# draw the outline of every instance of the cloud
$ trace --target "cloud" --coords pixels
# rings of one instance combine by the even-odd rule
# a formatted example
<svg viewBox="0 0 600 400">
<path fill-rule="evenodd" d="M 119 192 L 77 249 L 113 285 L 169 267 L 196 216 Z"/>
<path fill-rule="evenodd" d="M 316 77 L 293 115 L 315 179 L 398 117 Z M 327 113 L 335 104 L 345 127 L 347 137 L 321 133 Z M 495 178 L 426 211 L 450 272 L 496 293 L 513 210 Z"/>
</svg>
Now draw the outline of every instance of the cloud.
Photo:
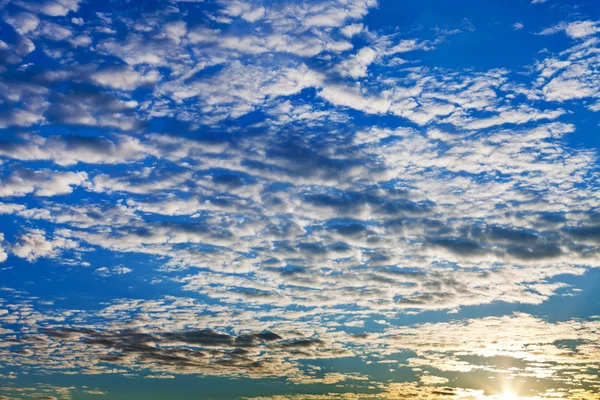
<svg viewBox="0 0 600 400">
<path fill-rule="evenodd" d="M 420 42 L 414 39 L 401 40 L 401 41 L 395 45 L 387 47 L 383 53 L 387 56 L 394 55 L 400 53 L 404 53 L 414 51 L 414 50 L 429 49 L 429 46 L 424 42 Z"/>
<path fill-rule="evenodd" d="M 422 375 L 420 379 L 420 380 L 423 384 L 430 385 L 434 385 L 445 384 L 449 382 L 447 378 L 430 375 Z"/>
<path fill-rule="evenodd" d="M 565 32 L 567 36 L 573 39 L 579 39 L 587 37 L 595 34 L 600 31 L 600 29 L 597 22 L 589 20 L 585 21 L 579 21 L 567 23 L 563 22 L 554 26 L 545 29 L 540 32 L 540 35 L 549 35 L 554 34 L 560 32 Z"/>
<path fill-rule="evenodd" d="M 18 1 L 19 5 L 32 12 L 39 12 L 52 17 L 65 16 L 71 11 L 75 12 L 78 11 L 81 0 L 43 0 L 41 1 Z"/>
<path fill-rule="evenodd" d="M 54 258 L 58 256 L 63 249 L 73 249 L 77 247 L 77 243 L 72 240 L 57 236 L 50 240 L 46 238 L 45 232 L 39 229 L 31 229 L 20 235 L 16 244 L 11 247 L 11 252 L 18 257 L 25 258 L 28 262 L 33 262 L 41 257 L 45 257 Z"/>
<path fill-rule="evenodd" d="M 9 111 L 0 112 L 0 129 L 14 126 L 21 127 L 25 127 L 33 125 L 41 122 L 44 120 L 42 116 L 35 112 L 24 110 L 13 110 Z"/>
<path fill-rule="evenodd" d="M 533 121 L 547 119 L 555 119 L 564 114 L 564 110 L 541 111 L 535 110 L 525 106 L 515 110 L 502 111 L 496 116 L 476 119 L 471 121 L 462 123 L 457 121 L 456 125 L 462 124 L 466 129 L 483 129 L 498 125 L 508 124 L 521 124 Z"/>
<path fill-rule="evenodd" d="M 292 64 L 283 68 L 272 71 L 269 67 L 258 65 L 247 66 L 238 62 L 234 62 L 208 79 L 198 80 L 185 85 L 175 82 L 164 86 L 159 90 L 179 102 L 189 101 L 194 99 L 202 104 L 207 116 L 206 122 L 214 122 L 229 118 L 237 118 L 250 112 L 261 106 L 268 99 L 273 99 L 283 96 L 290 96 L 298 93 L 305 89 L 318 85 L 322 78 L 320 74 L 310 69 L 304 64 Z"/>
<path fill-rule="evenodd" d="M 564 387 L 563 398 L 592 386 L 598 328 L 595 319 L 543 320 L 537 313 L 500 315 L 505 306 L 533 309 L 551 300 L 558 302 L 580 295 L 579 282 L 594 273 L 599 257 L 597 154 L 591 148 L 570 145 L 585 133 L 581 112 L 594 112 L 600 96 L 597 24 L 592 21 L 558 23 L 543 34 L 563 32 L 574 40 L 563 49 L 542 52 L 524 68 L 445 67 L 434 52 L 458 30 L 449 28 L 372 26 L 366 15 L 378 4 L 368 0 L 325 1 L 172 3 L 149 9 L 131 6 L 126 13 L 99 13 L 91 2 L 20 2 L 9 5 L 2 18 L 15 29 L 0 44 L 0 170 L 0 217 L 21 229 L 1 235 L 0 262 L 14 254 L 15 268 L 22 262 L 95 267 L 64 270 L 81 278 L 153 286 L 149 299 L 116 299 L 108 286 L 101 304 L 70 310 L 63 301 L 45 305 L 34 284 L 31 295 L 2 293 L 0 321 L 11 329 L 0 330 L 0 360 L 34 374 L 131 374 L 150 379 L 169 379 L 184 374 L 279 379 L 289 385 L 321 385 L 343 393 L 312 396 L 316 398 L 489 397 L 496 395 L 458 386 L 474 373 Z M 360 364 L 370 374 L 320 369 L 318 359 L 347 358 L 348 365 Z M 409 373 L 413 382 L 392 384 L 380 382 L 379 367 Z M 57 390 L 36 388 L 31 395 L 62 397 Z M 129 258 L 144 260 L 143 279 L 137 280 L 140 270 Z M 481 318 L 456 319 L 462 311 Z"/>
<path fill-rule="evenodd" d="M 59 386 L 48 384 L 39 384 L 31 387 L 15 385 L 7 386 L 0 388 L 3 393 L 7 393 L 10 397 L 0 395 L 0 399 L 5 400 L 14 400 L 19 399 L 24 395 L 35 399 L 54 400 L 65 400 L 71 397 L 72 393 L 84 393 L 95 394 L 97 393 L 89 393 L 95 390 L 86 390 L 87 387 L 65 386 Z"/>
<path fill-rule="evenodd" d="M 597 89 L 597 85 L 600 80 L 600 75 L 595 71 L 600 62 L 594 50 L 597 46 L 596 40 L 589 39 L 566 50 L 561 55 L 549 57 L 537 64 L 536 68 L 539 72 L 539 78 L 536 82 L 536 89 L 539 90 L 540 96 L 549 101 L 561 102 L 589 98 L 600 98 L 600 93 Z"/>
<path fill-rule="evenodd" d="M 349 354 L 337 345 L 328 344 L 318 339 L 293 330 L 287 330 L 279 333 L 266 329 L 230 334 L 220 329 L 200 328 L 175 329 L 185 320 L 194 321 L 193 315 L 204 307 L 190 299 L 129 303 L 130 309 L 140 309 L 143 313 L 150 312 L 149 319 L 141 315 L 139 319 L 123 318 L 119 321 L 114 318 L 125 310 L 126 303 L 114 304 L 99 312 L 110 324 L 97 329 L 83 328 L 57 328 L 48 326 L 47 322 L 64 320 L 70 316 L 44 315 L 31 311 L 23 304 L 21 310 L 15 309 L 3 319 L 38 327 L 39 334 L 45 341 L 61 348 L 65 355 L 75 352 L 81 357 L 81 364 L 84 368 L 83 373 L 90 374 L 102 373 L 107 363 L 116 366 L 157 373 L 166 376 L 173 374 L 206 374 L 210 375 L 264 377 L 292 377 L 299 380 L 304 375 L 297 367 L 297 359 L 328 357 L 342 357 Z M 43 364 L 54 364 L 58 370 L 70 369 L 65 359 L 37 346 L 34 336 L 24 336 L 21 344 L 26 349 L 32 347 L 39 351 L 37 358 Z M 147 308 L 179 310 L 170 318 L 164 319 Z M 24 351 L 13 353 L 17 359 L 27 358 Z M 169 327 L 157 328 L 165 323 L 169 324 L 168 319 L 176 324 Z M 146 333 L 135 330 L 143 325 Z M 5 355 L 4 349 L 0 349 L 0 354 Z M 81 317 L 81 311 L 73 312 Z"/>
<path fill-rule="evenodd" d="M 117 98 L 111 94 L 91 91 L 83 88 L 78 88 L 66 93 L 54 93 L 52 104 L 47 111 L 47 118 L 54 123 L 64 123 L 74 125 L 108 127 L 112 127 L 127 131 L 140 126 L 140 122 L 135 114 L 135 109 L 139 105 L 136 101 L 130 100 L 125 101 Z"/>
<path fill-rule="evenodd" d="M 332 85 L 326 87 L 318 93 L 320 97 L 322 97 L 336 106 L 344 106 L 363 111 L 370 114 L 378 114 L 386 113 L 390 107 L 390 101 L 384 98 L 380 98 L 375 96 L 371 97 L 366 97 L 357 89 L 340 85 Z"/>
<path fill-rule="evenodd" d="M 226 8 L 222 12 L 227 15 L 231 17 L 240 17 L 245 20 L 249 22 L 255 22 L 261 19 L 265 16 L 266 10 L 264 7 L 256 6 L 239 1 L 235 1 L 227 4 Z"/>
<path fill-rule="evenodd" d="M 433 367 L 442 371 L 466 371 L 480 369 L 491 371 L 502 368 L 493 364 L 486 366 L 461 361 L 458 354 L 485 357 L 489 359 L 505 356 L 516 358 L 525 362 L 524 367 L 514 369 L 514 375 L 533 373 L 539 376 L 560 378 L 563 373 L 566 381 L 570 381 L 568 370 L 578 366 L 585 368 L 595 356 L 595 350 L 585 344 L 594 341 L 598 322 L 573 320 L 562 322 L 550 323 L 526 314 L 515 314 L 498 318 L 490 317 L 450 323 L 430 324 L 409 328 L 391 329 L 386 333 L 391 334 L 390 340 L 397 341 L 399 345 L 415 351 L 417 356 L 408 360 L 411 365 Z M 527 365 L 533 366 L 537 363 L 551 363 L 560 367 L 546 373 L 542 370 L 528 369 Z M 571 340 L 582 343 L 572 348 L 561 348 L 558 343 L 564 340 Z M 425 334 L 419 330 L 425 330 L 431 334 Z"/>
<path fill-rule="evenodd" d="M 369 65 L 374 62 L 377 55 L 376 51 L 370 48 L 365 47 L 358 52 L 354 57 L 347 60 L 338 65 L 337 69 L 342 76 L 349 76 L 355 79 L 366 76 L 367 70 Z"/>
<path fill-rule="evenodd" d="M 124 266 L 114 266 L 116 267 L 108 268 L 110 267 L 105 267 L 97 268 L 95 271 L 96 274 L 102 277 L 108 277 L 122 275 L 132 272 L 132 269 L 128 268 Z"/>
<path fill-rule="evenodd" d="M 6 250 L 3 246 L 4 238 L 4 234 L 2 233 L 0 233 L 0 263 L 5 262 L 8 257 L 8 253 L 7 255 Z"/>
<path fill-rule="evenodd" d="M 351 24 L 341 28 L 341 33 L 345 36 L 350 38 L 360 33 L 364 30 L 364 28 L 363 24 Z"/>
<path fill-rule="evenodd" d="M 0 180 L 0 196 L 6 197 L 17 196 L 23 196 L 31 193 L 36 196 L 45 197 L 64 195 L 72 193 L 75 187 L 80 186 L 87 180 L 88 176 L 86 172 L 65 172 L 46 170 L 32 170 L 23 168 L 17 170 L 6 178 Z"/>
<path fill-rule="evenodd" d="M 5 16 L 4 20 L 14 28 L 16 32 L 22 35 L 34 31 L 38 26 L 40 22 L 39 18 L 30 13 L 24 12 L 18 14 Z"/>
<path fill-rule="evenodd" d="M 130 68 L 120 68 L 115 67 L 111 68 L 106 68 L 92 74 L 92 78 L 100 84 L 111 88 L 123 90 L 133 90 L 140 86 L 153 84 L 160 80 L 160 75 L 157 71 L 153 70 L 148 71 L 142 74 Z"/>
<path fill-rule="evenodd" d="M 499 400 L 507 395 L 503 393 L 487 395 L 483 390 L 479 390 L 457 387 L 437 387 L 423 386 L 410 382 L 404 383 L 392 383 L 384 385 L 378 385 L 379 392 L 373 393 L 346 392 L 340 393 L 312 394 L 275 395 L 271 396 L 251 397 L 245 398 L 251 400 L 339 400 L 351 398 L 354 399 L 386 399 L 413 398 L 422 399 L 439 398 L 462 399 Z M 550 389 L 532 397 L 519 397 L 528 400 L 550 399 L 557 398 L 584 398 L 597 399 L 596 394 L 592 391 L 584 389 L 573 389 L 557 391 Z"/>
<path fill-rule="evenodd" d="M 23 351 L 0 352 L 14 363 L 24 362 L 32 355 L 26 350 L 35 348 L 39 369 L 50 368 L 54 371 L 70 370 L 70 356 L 76 354 L 84 374 L 108 373 L 118 367 L 123 371 L 136 371 L 149 378 L 201 373 L 212 376 L 285 377 L 291 383 L 332 385 L 351 380 L 357 387 L 368 385 L 371 391 L 365 398 L 396 398 L 401 395 L 421 395 L 427 397 L 443 392 L 455 395 L 484 395 L 477 390 L 445 387 L 448 380 L 442 376 L 462 376 L 470 371 L 477 371 L 502 378 L 554 380 L 565 388 L 566 399 L 572 389 L 580 389 L 581 377 L 570 372 L 594 367 L 597 349 L 592 345 L 597 341 L 598 321 L 573 319 L 551 322 L 523 313 L 504 316 L 461 319 L 444 322 L 388 327 L 382 331 L 351 334 L 338 330 L 333 323 L 326 329 L 315 329 L 309 320 L 296 319 L 294 314 L 280 309 L 228 312 L 224 308 L 190 299 L 170 297 L 156 300 L 118 300 L 91 314 L 81 310 L 50 311 L 46 314 L 31 310 L 31 300 L 23 297 L 2 320 L 36 329 L 34 334 L 23 334 L 18 342 L 8 341 L 8 348 L 19 346 Z M 362 374 L 321 372 L 302 365 L 301 360 L 351 356 L 353 351 L 365 355 L 364 360 L 395 361 L 388 356 L 404 353 L 408 356 L 405 366 L 413 369 L 422 382 L 382 383 Z M 545 392 L 541 385 L 539 396 L 554 398 L 551 390 Z M 92 327 L 87 320 L 91 318 L 96 322 Z"/>
<path fill-rule="evenodd" d="M 4 141 L 0 143 L 0 155 L 17 160 L 25 161 L 48 160 L 62 166 L 67 166 L 79 163 L 100 164 L 125 163 L 145 158 L 154 154 L 153 146 L 147 146 L 137 138 L 125 135 L 119 135 L 112 138 L 69 135 L 43 137 L 31 136 L 24 140 Z"/>
<path fill-rule="evenodd" d="M 38 36 L 51 40 L 56 41 L 60 41 L 68 39 L 72 36 L 72 32 L 69 28 L 50 22 L 43 21 L 38 28 L 35 33 Z"/>
</svg>

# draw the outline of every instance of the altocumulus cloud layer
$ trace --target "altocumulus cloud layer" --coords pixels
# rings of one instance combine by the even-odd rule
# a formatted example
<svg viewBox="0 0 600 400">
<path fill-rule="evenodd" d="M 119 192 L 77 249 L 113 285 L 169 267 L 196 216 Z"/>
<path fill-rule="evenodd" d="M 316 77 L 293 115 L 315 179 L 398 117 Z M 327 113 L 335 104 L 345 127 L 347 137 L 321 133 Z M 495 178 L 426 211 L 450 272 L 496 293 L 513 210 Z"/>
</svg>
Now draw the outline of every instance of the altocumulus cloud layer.
<svg viewBox="0 0 600 400">
<path fill-rule="evenodd" d="M 600 11 L 586 2 L 514 1 L 514 16 L 491 5 L 452 4 L 465 12 L 455 18 L 441 16 L 449 4 L 421 5 L 376 0 L 276 1 L 199 0 L 103 3 L 91 0 L 1 1 L 0 7 L 0 399 L 197 398 L 198 390 L 217 398 L 287 399 L 396 399 L 400 398 L 501 399 L 509 391 L 530 399 L 593 398 L 600 389 L 600 309 L 596 297 L 600 251 L 600 203 L 597 137 L 600 102 Z"/>
</svg>

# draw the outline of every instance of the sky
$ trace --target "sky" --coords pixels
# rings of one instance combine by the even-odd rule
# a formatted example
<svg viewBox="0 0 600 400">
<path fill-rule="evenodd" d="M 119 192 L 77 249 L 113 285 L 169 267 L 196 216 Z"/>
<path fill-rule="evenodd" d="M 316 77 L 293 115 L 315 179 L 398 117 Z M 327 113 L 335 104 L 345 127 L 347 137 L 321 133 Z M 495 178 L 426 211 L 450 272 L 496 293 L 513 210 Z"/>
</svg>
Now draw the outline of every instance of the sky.
<svg viewBox="0 0 600 400">
<path fill-rule="evenodd" d="M 485 400 L 600 399 L 600 3 L 596 0 L 252 0 L 0 0 L 0 400 L 113 400 L 205 399 L 288 400 L 440 399 Z"/>
</svg>

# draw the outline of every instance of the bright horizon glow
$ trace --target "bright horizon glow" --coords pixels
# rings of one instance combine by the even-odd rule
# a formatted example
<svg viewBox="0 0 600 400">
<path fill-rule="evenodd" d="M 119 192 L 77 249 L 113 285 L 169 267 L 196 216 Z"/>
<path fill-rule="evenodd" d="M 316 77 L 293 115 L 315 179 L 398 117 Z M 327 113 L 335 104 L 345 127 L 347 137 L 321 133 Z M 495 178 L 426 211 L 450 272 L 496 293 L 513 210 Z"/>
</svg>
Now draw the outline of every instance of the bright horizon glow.
<svg viewBox="0 0 600 400">
<path fill-rule="evenodd" d="M 521 398 L 513 393 L 514 392 L 508 391 L 504 391 L 501 396 L 500 399 L 501 400 L 518 400 Z"/>
</svg>

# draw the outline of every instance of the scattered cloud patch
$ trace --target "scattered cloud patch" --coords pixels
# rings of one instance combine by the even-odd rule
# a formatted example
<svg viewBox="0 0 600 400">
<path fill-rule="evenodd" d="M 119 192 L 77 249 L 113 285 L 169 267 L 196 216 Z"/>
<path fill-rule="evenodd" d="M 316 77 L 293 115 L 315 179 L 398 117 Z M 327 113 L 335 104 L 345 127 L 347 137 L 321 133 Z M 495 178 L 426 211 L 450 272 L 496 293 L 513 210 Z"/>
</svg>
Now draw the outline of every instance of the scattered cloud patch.
<svg viewBox="0 0 600 400">
<path fill-rule="evenodd" d="M 124 266 L 116 266 L 111 268 L 107 267 L 101 267 L 96 269 L 95 272 L 98 275 L 102 277 L 108 277 L 122 275 L 132 272 L 132 269 L 128 268 Z"/>
</svg>

